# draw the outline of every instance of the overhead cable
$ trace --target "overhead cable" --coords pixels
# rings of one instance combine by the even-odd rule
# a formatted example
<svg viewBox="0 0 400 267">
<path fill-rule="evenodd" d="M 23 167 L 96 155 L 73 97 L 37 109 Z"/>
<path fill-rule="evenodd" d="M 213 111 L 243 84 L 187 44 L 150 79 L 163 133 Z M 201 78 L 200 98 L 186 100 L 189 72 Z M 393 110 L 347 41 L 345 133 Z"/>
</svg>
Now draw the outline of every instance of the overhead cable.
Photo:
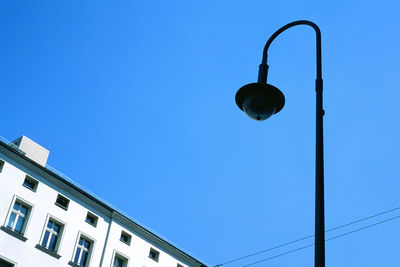
<svg viewBox="0 0 400 267">
<path fill-rule="evenodd" d="M 247 258 L 261 254 L 270 251 L 287 246 L 291 244 L 295 243 L 314 237 L 314 235 L 309 235 L 304 237 L 288 242 L 272 247 L 253 253 L 233 259 L 219 264 L 214 265 L 213 267 L 218 267 L 238 261 Z M 324 232 L 328 232 L 336 230 L 364 221 L 395 211 L 400 209 L 400 206 L 395 208 L 381 212 L 375 214 L 361 219 L 332 228 L 329 229 Z M 336 238 L 361 230 L 366 229 L 364 228 L 360 228 L 359 230 L 355 230 L 329 239 L 326 239 L 326 241 Z M 278 255 L 271 258 L 274 258 L 285 255 L 299 250 L 301 249 L 295 249 L 294 251 L 285 253 L 282 255 Z M 313 245 L 314 244 L 301 248 L 302 249 L 303 249 Z M 394 217 L 395 219 L 398 217 Z M 365 228 L 369 228 L 369 225 L 368 227 Z M 376 223 L 379 224 L 381 223 Z M 376 224 L 372 225 L 373 226 Z"/>
</svg>

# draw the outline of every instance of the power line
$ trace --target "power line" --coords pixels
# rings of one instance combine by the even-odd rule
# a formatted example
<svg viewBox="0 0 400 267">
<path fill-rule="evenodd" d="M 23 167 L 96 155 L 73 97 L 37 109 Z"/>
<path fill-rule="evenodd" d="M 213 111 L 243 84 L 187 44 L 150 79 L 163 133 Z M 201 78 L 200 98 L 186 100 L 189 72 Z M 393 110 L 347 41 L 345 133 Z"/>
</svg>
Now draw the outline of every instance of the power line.
<svg viewBox="0 0 400 267">
<path fill-rule="evenodd" d="M 248 264 L 241 266 L 244 267 L 245 267 L 257 264 L 263 262 L 279 257 L 289 254 L 290 254 L 297 251 L 302 250 L 306 248 L 314 246 L 314 244 L 310 244 L 296 249 L 291 250 L 287 252 L 276 255 L 265 259 L 261 260 Z"/>
<path fill-rule="evenodd" d="M 305 240 L 314 236 L 315 235 L 310 235 L 305 237 L 297 239 L 293 241 L 278 245 L 261 251 L 257 252 L 244 256 L 237 258 L 214 266 L 212 267 L 217 267 L 231 263 L 250 257 L 260 254 L 286 246 L 291 244 L 296 243 L 300 241 Z M 312 246 L 311 244 L 310 246 Z M 297 251 L 296 249 L 295 251 Z"/>
<path fill-rule="evenodd" d="M 253 253 L 233 259 L 213 266 L 214 267 L 218 267 L 238 261 L 247 258 L 260 254 L 273 250 L 289 245 L 295 243 L 305 240 L 314 236 L 315 235 L 309 235 L 286 243 L 285 243 L 269 248 Z M 343 228 L 363 221 L 389 213 L 400 209 L 400 206 L 395 208 L 378 213 L 358 220 L 345 224 L 326 230 L 325 232 L 328 232 Z M 271 258 L 271 259 L 291 253 L 291 251 L 287 252 L 282 255 L 278 255 Z M 345 235 L 345 234 L 329 239 L 325 240 L 327 241 Z M 302 249 L 311 246 L 314 244 L 301 248 Z M 300 250 L 301 249 L 295 249 L 293 252 Z M 349 233 L 352 233 L 360 230 L 356 230 L 351 232 Z M 361 230 L 363 229 L 365 228 L 361 228 Z M 249 265 L 244 265 L 247 266 Z"/>
<path fill-rule="evenodd" d="M 355 224 L 369 219 L 383 215 L 400 209 L 400 207 L 398 207 L 385 211 L 372 215 L 368 217 L 363 218 L 349 223 L 336 227 L 330 229 L 325 232 L 327 232 L 335 230 Z"/>
<path fill-rule="evenodd" d="M 341 234 L 330 238 L 325 240 L 325 242 L 342 237 L 356 232 L 370 228 L 377 225 L 381 224 L 400 218 L 400 215 L 399 215 L 376 223 L 360 228 Z M 246 267 L 250 266 L 263 262 L 276 258 L 289 254 L 293 253 L 297 251 L 302 250 L 309 247 L 314 246 L 314 242 L 313 244 L 308 245 L 295 249 L 291 250 L 287 252 L 283 253 L 267 258 L 241 266 L 242 267 Z"/>
<path fill-rule="evenodd" d="M 356 232 L 370 228 L 374 226 L 375 226 L 394 220 L 400 218 L 400 215 L 381 221 L 380 221 L 376 223 L 368 225 L 364 227 L 359 228 L 345 233 L 339 235 L 326 239 L 326 241 L 328 241 L 351 234 Z"/>
</svg>

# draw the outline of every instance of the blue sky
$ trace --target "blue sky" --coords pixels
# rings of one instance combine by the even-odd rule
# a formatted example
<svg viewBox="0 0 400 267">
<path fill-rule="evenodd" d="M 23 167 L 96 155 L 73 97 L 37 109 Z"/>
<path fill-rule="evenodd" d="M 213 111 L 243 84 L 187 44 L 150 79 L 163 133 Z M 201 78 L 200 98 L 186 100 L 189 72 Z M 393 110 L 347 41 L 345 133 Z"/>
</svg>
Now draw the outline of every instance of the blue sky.
<svg viewBox="0 0 400 267">
<path fill-rule="evenodd" d="M 269 50 L 269 82 L 282 90 L 286 97 L 286 106 L 279 114 L 262 123 L 248 119 L 235 105 L 234 96 L 238 88 L 249 82 L 255 82 L 264 44 L 270 35 L 281 26 L 298 19 L 308 19 L 318 24 L 322 32 L 325 123 L 325 160 L 326 228 L 332 228 L 400 205 L 398 189 L 400 185 L 398 157 L 399 142 L 398 75 L 400 71 L 400 26 L 398 22 L 399 1 L 252 1 L 46 1 L 1 1 L 0 6 L 0 79 L 1 89 L 0 108 L 1 119 L 0 135 L 11 141 L 24 134 L 51 151 L 48 163 L 183 249 L 211 266 L 311 234 L 314 230 L 314 107 L 315 52 L 314 32 L 307 26 L 293 28 L 278 37 Z M 399 221 L 394 221 L 328 242 L 326 246 L 326 266 L 399 266 Z M 254 266 L 313 266 L 313 249 L 309 248 Z M 312 239 L 299 244 L 228 265 L 240 266 L 312 243 Z M 330 234 L 328 238 L 399 214 L 393 214 Z"/>
</svg>

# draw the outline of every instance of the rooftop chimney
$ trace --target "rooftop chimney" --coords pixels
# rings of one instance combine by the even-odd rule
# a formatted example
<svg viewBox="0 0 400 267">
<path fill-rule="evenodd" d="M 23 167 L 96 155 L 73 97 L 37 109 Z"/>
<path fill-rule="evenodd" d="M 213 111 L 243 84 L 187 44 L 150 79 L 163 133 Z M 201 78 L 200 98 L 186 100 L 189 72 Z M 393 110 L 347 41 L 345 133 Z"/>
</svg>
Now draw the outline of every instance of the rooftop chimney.
<svg viewBox="0 0 400 267">
<path fill-rule="evenodd" d="M 12 143 L 25 153 L 25 156 L 31 159 L 41 165 L 45 167 L 49 153 L 49 151 L 33 141 L 25 136 L 23 136 L 13 141 Z"/>
</svg>

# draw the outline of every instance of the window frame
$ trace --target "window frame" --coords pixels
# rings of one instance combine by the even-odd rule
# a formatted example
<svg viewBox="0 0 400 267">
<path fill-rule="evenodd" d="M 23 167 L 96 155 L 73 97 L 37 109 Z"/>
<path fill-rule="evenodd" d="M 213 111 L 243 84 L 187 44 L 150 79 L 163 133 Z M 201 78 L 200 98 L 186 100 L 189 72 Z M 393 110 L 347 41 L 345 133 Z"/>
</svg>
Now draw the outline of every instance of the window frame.
<svg viewBox="0 0 400 267">
<path fill-rule="evenodd" d="M 59 193 L 58 192 L 56 200 L 54 204 L 59 207 L 65 210 L 69 210 L 68 209 L 70 203 L 70 199 Z M 65 207 L 61 204 L 56 201 L 60 198 L 59 197 L 63 198 L 68 201 L 66 207 Z"/>
<path fill-rule="evenodd" d="M 93 253 L 96 241 L 91 237 L 88 235 L 84 233 L 79 231 L 78 233 L 77 240 L 76 240 L 72 256 L 70 263 L 71 262 L 73 266 L 87 267 L 90 265 L 91 257 Z M 82 254 L 82 249 L 83 247 L 83 250 L 86 250 L 83 246 L 79 244 L 79 242 L 82 237 L 84 239 L 90 243 L 90 246 L 88 250 L 88 254 L 86 262 L 87 263 L 83 266 L 79 264 Z M 74 263 L 76 262 L 74 261 L 78 248 L 80 248 L 81 250 L 79 253 L 80 253 L 80 256 L 78 258 L 78 263 Z"/>
<path fill-rule="evenodd" d="M 2 173 L 5 165 L 5 161 L 1 159 L 0 160 L 0 173 Z"/>
<path fill-rule="evenodd" d="M 113 251 L 113 255 L 111 261 L 111 263 L 110 267 L 114 267 L 114 262 L 116 257 L 117 257 L 123 260 L 124 261 L 123 263 L 123 267 L 128 267 L 129 265 L 129 257 L 126 255 L 114 249 Z"/>
<path fill-rule="evenodd" d="M 16 267 L 17 265 L 17 263 L 5 257 L 0 255 L 0 260 L 1 260 L 7 263 L 12 265 L 12 267 Z"/>
<path fill-rule="evenodd" d="M 148 257 L 152 260 L 156 262 L 159 262 L 160 253 L 161 252 L 157 250 L 152 247 L 151 246 Z M 151 257 L 151 255 L 153 252 L 157 254 L 156 255 L 155 257 Z"/>
<path fill-rule="evenodd" d="M 88 211 L 85 219 L 85 222 L 94 227 L 97 227 L 98 219 L 99 217 L 91 212 Z M 91 222 L 87 220 L 89 216 L 92 217 L 93 217 L 94 221 L 92 224 Z"/>
<path fill-rule="evenodd" d="M 36 192 L 39 184 L 39 183 L 40 182 L 28 175 L 26 175 L 22 184 L 22 186 L 23 186 L 28 189 L 34 192 Z M 25 181 L 27 180 L 29 180 L 34 183 L 32 184 L 34 185 L 33 188 L 32 188 L 27 185 L 25 185 Z"/>
<path fill-rule="evenodd" d="M 45 221 L 40 239 L 38 245 L 44 249 L 54 253 L 58 253 L 58 251 L 60 251 L 61 244 L 63 239 L 66 225 L 66 223 L 60 220 L 54 216 L 49 214 L 48 214 Z M 57 235 L 57 238 L 54 250 L 49 248 L 48 246 L 43 246 L 43 241 L 45 237 L 46 232 L 48 228 L 48 221 L 52 221 L 60 225 L 60 229 Z M 47 243 L 50 245 L 51 235 L 50 233 Z"/>
<path fill-rule="evenodd" d="M 34 205 L 20 197 L 16 195 L 14 195 L 11 202 L 8 213 L 5 220 L 4 227 L 8 230 L 20 236 L 25 237 L 26 237 L 27 230 L 28 228 L 32 213 L 33 213 Z M 16 202 L 20 203 L 23 207 L 23 205 L 27 206 L 27 212 L 24 216 L 25 219 L 21 228 L 21 232 L 15 231 L 15 226 L 14 227 L 10 228 L 8 227 L 9 221 L 14 209 L 14 206 Z M 14 223 L 16 226 L 16 223 L 18 219 L 18 217 L 16 217 Z"/>
<path fill-rule="evenodd" d="M 122 230 L 121 233 L 119 240 L 123 243 L 128 245 L 129 246 L 130 246 L 132 237 L 132 235 L 128 233 L 127 232 Z M 121 239 L 123 235 L 127 236 L 129 238 L 127 239 L 129 240 L 125 241 Z"/>
</svg>

